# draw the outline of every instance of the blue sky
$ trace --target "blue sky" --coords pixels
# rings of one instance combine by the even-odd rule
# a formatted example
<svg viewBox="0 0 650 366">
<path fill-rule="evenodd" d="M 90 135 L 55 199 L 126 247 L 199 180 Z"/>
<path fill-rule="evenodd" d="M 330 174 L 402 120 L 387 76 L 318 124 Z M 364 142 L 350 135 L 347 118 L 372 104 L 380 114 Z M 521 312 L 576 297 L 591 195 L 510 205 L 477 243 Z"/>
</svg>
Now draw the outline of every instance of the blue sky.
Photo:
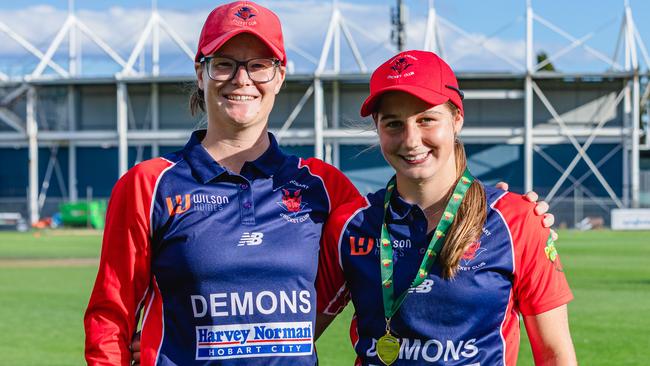
<svg viewBox="0 0 650 366">
<path fill-rule="evenodd" d="M 460 34 L 456 29 L 461 29 L 475 40 L 489 38 L 488 45 L 491 50 L 519 64 L 523 63 L 525 32 L 525 0 L 436 0 L 435 5 L 441 20 L 440 31 L 443 41 L 444 56 L 458 71 L 521 71 Z M 577 38 L 595 32 L 586 44 L 607 57 L 612 56 L 623 15 L 624 0 L 574 0 L 570 1 L 550 0 L 533 0 L 533 7 L 537 15 L 556 25 Z M 127 59 L 148 18 L 151 2 L 138 0 L 88 0 L 75 2 L 78 17 L 121 56 Z M 317 59 L 320 53 L 331 11 L 331 1 L 272 0 L 259 2 L 275 11 L 283 21 L 289 57 L 293 61 L 296 72 L 310 72 L 315 66 L 297 51 L 304 51 Z M 0 0 L 0 20 L 44 52 L 65 20 L 68 0 L 24 0 L 18 1 Z M 389 9 L 396 1 L 349 1 L 339 0 L 339 6 L 370 69 L 393 53 L 385 47 L 390 36 Z M 187 44 L 194 50 L 202 22 L 209 11 L 223 1 L 186 0 L 182 1 L 157 0 L 161 14 Z M 0 72 L 11 75 L 31 72 L 38 61 L 0 31 Z M 597 72 L 606 70 L 608 66 L 592 54 L 578 47 L 553 63 L 559 70 L 571 72 Z M 422 48 L 428 0 L 404 0 L 409 9 L 408 38 L 407 48 Z M 120 69 L 91 42 L 84 40 L 82 73 L 88 75 L 110 75 Z M 192 70 L 191 61 L 163 34 L 161 67 L 163 74 L 189 74 Z M 550 54 L 561 50 L 570 43 L 537 21 L 535 27 L 535 51 L 543 50 Z M 645 21 L 650 14 L 650 0 L 630 0 L 635 22 L 646 47 L 650 46 L 650 23 Z M 343 46 L 343 70 L 354 72 L 358 70 L 349 51 Z M 54 58 L 65 68 L 66 42 Z M 149 67 L 145 58 L 145 71 Z M 642 60 L 643 70 L 648 68 Z"/>
</svg>

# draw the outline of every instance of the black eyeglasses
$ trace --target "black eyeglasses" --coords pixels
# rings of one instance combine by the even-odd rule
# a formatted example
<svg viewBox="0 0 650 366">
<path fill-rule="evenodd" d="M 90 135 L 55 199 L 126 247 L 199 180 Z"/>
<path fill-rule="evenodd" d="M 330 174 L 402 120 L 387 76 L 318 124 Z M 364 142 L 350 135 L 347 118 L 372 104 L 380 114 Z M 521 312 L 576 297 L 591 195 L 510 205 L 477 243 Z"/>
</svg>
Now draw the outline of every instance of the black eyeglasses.
<svg viewBox="0 0 650 366">
<path fill-rule="evenodd" d="M 256 83 L 266 83 L 272 80 L 275 76 L 276 70 L 280 63 L 279 59 L 271 58 L 255 58 L 243 61 L 236 60 L 228 57 L 220 56 L 207 56 L 202 58 L 198 61 L 207 65 L 208 74 L 210 78 L 216 81 L 228 81 L 234 78 L 235 75 L 242 65 L 245 69 L 249 78 Z"/>
</svg>

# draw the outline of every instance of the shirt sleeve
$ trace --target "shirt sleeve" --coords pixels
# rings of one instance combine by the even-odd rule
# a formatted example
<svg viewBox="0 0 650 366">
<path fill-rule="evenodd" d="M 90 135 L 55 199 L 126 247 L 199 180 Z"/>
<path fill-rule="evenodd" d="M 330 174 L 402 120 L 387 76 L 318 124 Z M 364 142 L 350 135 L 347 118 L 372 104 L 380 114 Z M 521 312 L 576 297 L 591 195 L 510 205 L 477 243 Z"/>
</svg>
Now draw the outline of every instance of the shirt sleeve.
<svg viewBox="0 0 650 366">
<path fill-rule="evenodd" d="M 334 177 L 331 192 L 331 212 L 332 212 L 344 204 L 357 201 L 362 197 L 360 193 L 347 176 L 337 169 L 336 168 L 332 175 Z"/>
<path fill-rule="evenodd" d="M 98 272 L 96 280 L 84 318 L 84 324 L 86 336 L 85 347 L 85 355 L 88 365 L 130 365 L 131 354 L 129 348 L 137 323 L 137 317 L 150 283 L 150 211 L 153 192 L 157 177 L 151 174 L 146 174 L 136 167 L 131 170 L 117 182 L 113 189 L 109 203 Z"/>
<path fill-rule="evenodd" d="M 507 201 L 512 201 L 508 204 L 519 206 L 514 210 L 510 210 L 512 216 L 508 223 L 510 227 L 515 253 L 514 292 L 518 308 L 523 315 L 535 315 L 548 311 L 565 304 L 572 300 L 573 296 L 563 271 L 560 258 L 553 242 L 549 240 L 550 230 L 542 225 L 542 217 L 533 213 L 534 204 L 526 201 L 519 195 L 508 193 Z"/>
<path fill-rule="evenodd" d="M 341 248 L 341 242 L 345 235 L 346 226 L 358 211 L 358 209 L 367 206 L 367 201 L 361 196 L 337 208 L 330 216 L 325 225 L 321 239 L 321 249 L 319 255 L 319 264 L 316 282 L 317 298 L 317 312 L 329 315 L 335 315 L 341 312 L 350 300 L 349 291 L 347 287 L 343 268 Z"/>
<path fill-rule="evenodd" d="M 310 158 L 301 161 L 301 165 L 307 166 L 311 173 L 321 178 L 326 189 L 330 206 L 329 209 L 330 214 L 336 210 L 340 206 L 362 197 L 358 190 L 346 176 L 339 170 L 333 166 L 315 158 Z"/>
</svg>

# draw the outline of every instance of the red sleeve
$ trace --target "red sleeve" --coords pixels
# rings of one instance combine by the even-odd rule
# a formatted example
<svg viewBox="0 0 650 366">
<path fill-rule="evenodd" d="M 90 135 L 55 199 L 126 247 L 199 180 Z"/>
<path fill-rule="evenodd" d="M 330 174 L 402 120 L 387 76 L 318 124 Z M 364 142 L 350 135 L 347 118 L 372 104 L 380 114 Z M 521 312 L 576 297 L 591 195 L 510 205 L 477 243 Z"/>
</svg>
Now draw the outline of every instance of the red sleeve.
<svg viewBox="0 0 650 366">
<path fill-rule="evenodd" d="M 319 255 L 319 264 L 316 282 L 317 298 L 317 312 L 331 315 L 335 315 L 341 312 L 345 307 L 349 301 L 349 291 L 346 284 L 341 258 L 341 241 L 344 236 L 345 231 L 349 222 L 362 208 L 367 207 L 367 202 L 365 198 L 358 196 L 355 200 L 339 207 L 331 214 L 325 225 L 321 239 L 321 249 Z"/>
<path fill-rule="evenodd" d="M 171 164 L 163 159 L 154 159 L 132 168 L 114 185 L 108 207 L 99 268 L 96 280 L 84 318 L 86 336 L 85 347 L 85 355 L 88 365 L 130 365 L 131 354 L 129 348 L 137 323 L 137 313 L 150 283 L 150 214 L 154 190 L 159 174 Z"/>
<path fill-rule="evenodd" d="M 329 211 L 331 213 L 340 206 L 346 203 L 351 202 L 362 196 L 357 189 L 347 177 L 339 170 L 333 166 L 315 158 L 301 159 L 300 166 L 307 166 L 312 175 L 318 176 L 322 180 L 328 195 L 330 204 Z"/>
<path fill-rule="evenodd" d="M 547 240 L 551 231 L 547 228 L 543 228 L 542 221 L 543 217 L 535 215 L 533 211 L 534 204 L 526 201 L 521 195 L 508 193 L 495 205 L 502 213 L 510 230 L 515 254 L 514 290 L 515 300 L 520 310 L 523 315 L 535 315 L 548 311 L 565 304 L 572 300 L 573 296 L 563 271 L 559 256 L 551 254 L 555 246 L 550 242 L 547 250 Z"/>
</svg>

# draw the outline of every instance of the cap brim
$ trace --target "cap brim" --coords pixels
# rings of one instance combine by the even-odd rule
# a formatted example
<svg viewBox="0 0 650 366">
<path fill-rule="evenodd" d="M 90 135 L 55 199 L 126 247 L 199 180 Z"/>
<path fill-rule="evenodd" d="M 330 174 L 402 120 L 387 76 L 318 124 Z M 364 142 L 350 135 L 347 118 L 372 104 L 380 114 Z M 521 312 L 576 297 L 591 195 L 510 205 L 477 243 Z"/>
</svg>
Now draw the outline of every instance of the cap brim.
<svg viewBox="0 0 650 366">
<path fill-rule="evenodd" d="M 200 53 L 205 56 L 213 53 L 225 44 L 229 40 L 239 34 L 244 33 L 248 33 L 254 35 L 264 43 L 281 62 L 284 66 L 286 63 L 286 58 L 285 54 L 259 33 L 251 29 L 237 29 L 226 33 L 217 38 L 200 49 Z M 195 61 L 199 63 L 199 56 L 198 53 Z"/>
<path fill-rule="evenodd" d="M 376 109 L 376 105 L 380 98 L 386 93 L 392 91 L 401 91 L 412 95 L 432 105 L 437 105 L 442 104 L 449 100 L 449 97 L 438 93 L 426 88 L 410 85 L 394 85 L 382 89 L 369 96 L 362 105 L 360 112 L 361 117 L 365 117 L 373 113 Z"/>
</svg>

